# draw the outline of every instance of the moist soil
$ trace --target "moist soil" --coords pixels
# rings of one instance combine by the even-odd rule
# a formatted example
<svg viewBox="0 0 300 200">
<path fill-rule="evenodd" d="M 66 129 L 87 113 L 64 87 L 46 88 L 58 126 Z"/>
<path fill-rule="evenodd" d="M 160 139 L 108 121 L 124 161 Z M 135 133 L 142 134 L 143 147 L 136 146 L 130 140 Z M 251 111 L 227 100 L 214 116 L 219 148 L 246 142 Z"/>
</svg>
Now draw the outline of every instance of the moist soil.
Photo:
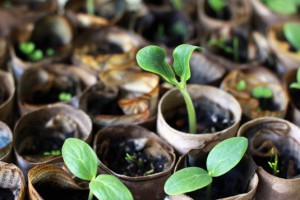
<svg viewBox="0 0 300 200">
<path fill-rule="evenodd" d="M 292 102 L 298 110 L 299 108 L 300 110 L 300 100 L 299 102 L 300 96 L 300 91 L 299 89 L 295 89 L 289 88 L 289 92 L 291 97 Z"/>
<path fill-rule="evenodd" d="M 231 12 L 229 7 L 227 4 L 219 13 L 215 12 L 210 6 L 209 7 L 208 0 L 206 0 L 204 6 L 204 10 L 207 15 L 212 18 L 226 20 L 226 21 L 230 20 L 231 16 Z"/>
<path fill-rule="evenodd" d="M 89 193 L 88 190 L 77 190 L 62 188 L 50 183 L 41 183 L 43 184 L 38 184 L 34 185 L 35 188 L 40 195 L 44 200 L 87 200 L 88 198 Z M 93 197 L 94 200 L 97 200 L 95 199 L 97 198 Z"/>
<path fill-rule="evenodd" d="M 132 177 L 144 176 L 161 172 L 164 170 L 164 165 L 167 161 L 167 158 L 163 157 L 155 158 L 148 155 L 145 151 L 145 146 L 141 149 L 131 140 L 114 140 L 110 145 L 107 154 L 107 158 L 101 159 L 108 168 L 117 173 L 120 174 Z M 129 161 L 125 159 L 127 154 L 131 156 L 134 160 Z"/>
<path fill-rule="evenodd" d="M 196 100 L 198 101 L 193 101 L 194 107 L 195 107 L 197 128 L 197 133 L 212 133 L 224 130 L 234 124 L 234 117 L 232 112 L 223 108 L 219 105 L 204 97 L 202 97 Z M 180 106 L 172 116 L 166 118 L 167 123 L 172 127 L 177 130 L 184 132 L 189 132 L 188 127 L 188 117 L 185 105 Z"/>
<path fill-rule="evenodd" d="M 13 194 L 12 190 L 4 188 L 0 188 L 0 200 L 14 200 L 15 198 Z"/>
<path fill-rule="evenodd" d="M 6 90 L 4 90 L 6 89 L 0 86 L 0 105 L 5 102 L 8 98 L 8 94 Z"/>
<path fill-rule="evenodd" d="M 275 103 L 273 98 L 257 98 L 257 99 L 259 102 L 259 108 L 264 111 L 265 110 L 273 111 L 277 111 L 280 110 L 280 106 L 279 105 Z"/>
</svg>

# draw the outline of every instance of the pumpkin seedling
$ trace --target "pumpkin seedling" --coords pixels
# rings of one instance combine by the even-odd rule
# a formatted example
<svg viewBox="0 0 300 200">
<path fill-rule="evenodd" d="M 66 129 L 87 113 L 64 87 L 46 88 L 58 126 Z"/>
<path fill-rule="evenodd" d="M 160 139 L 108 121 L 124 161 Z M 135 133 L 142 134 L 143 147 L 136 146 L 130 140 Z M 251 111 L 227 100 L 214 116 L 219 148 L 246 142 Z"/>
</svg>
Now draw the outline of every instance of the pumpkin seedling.
<svg viewBox="0 0 300 200">
<path fill-rule="evenodd" d="M 226 0 L 208 0 L 208 3 L 211 9 L 215 12 L 216 12 L 218 17 L 221 18 L 223 17 L 223 9 L 225 8 L 226 4 Z"/>
<path fill-rule="evenodd" d="M 299 67 L 297 71 L 296 82 L 291 83 L 289 87 L 295 89 L 300 89 L 300 69 Z"/>
<path fill-rule="evenodd" d="M 298 23 L 288 22 L 284 24 L 283 28 L 283 32 L 285 37 L 292 47 L 296 49 L 296 51 L 300 52 L 300 33 L 299 35 L 300 29 L 300 24 Z"/>
<path fill-rule="evenodd" d="M 238 37 L 234 36 L 233 39 L 233 47 L 230 46 L 226 44 L 226 42 L 225 37 L 221 37 L 216 39 L 210 39 L 208 42 L 208 46 L 215 46 L 221 49 L 227 53 L 230 54 L 232 54 L 235 62 L 238 62 L 239 60 L 239 41 Z"/>
<path fill-rule="evenodd" d="M 60 96 L 58 97 L 60 101 L 68 101 L 72 99 L 72 95 L 70 93 L 62 92 L 58 95 Z"/>
<path fill-rule="evenodd" d="M 237 90 L 245 90 L 246 88 L 246 81 L 244 80 L 239 80 L 239 82 L 235 85 L 237 86 L 235 86 Z"/>
<path fill-rule="evenodd" d="M 199 167 L 189 167 L 179 170 L 169 177 L 164 186 L 164 191 L 169 195 L 176 195 L 194 191 L 208 186 L 206 195 L 207 199 L 210 199 L 211 185 L 213 181 L 213 177 L 218 177 L 226 173 L 236 166 L 239 163 L 246 151 L 248 146 L 248 142 L 247 138 L 243 137 L 234 137 L 225 140 L 216 145 L 209 153 L 206 162 L 206 170 Z"/>
<path fill-rule="evenodd" d="M 202 51 L 203 48 L 187 44 L 183 44 L 176 47 L 173 52 L 174 61 L 173 68 L 166 62 L 166 53 L 161 47 L 152 45 L 145 47 L 138 51 L 136 58 L 139 65 L 144 70 L 152 72 L 159 75 L 168 82 L 173 85 L 177 87 L 183 96 L 186 104 L 189 122 L 189 133 L 196 133 L 196 116 L 195 111 L 192 100 L 187 90 L 186 85 L 187 80 L 189 80 L 191 76 L 189 61 L 194 50 Z M 176 78 L 175 73 L 180 79 L 179 83 Z"/>
<path fill-rule="evenodd" d="M 280 172 L 278 168 L 278 156 L 274 149 L 274 146 L 270 151 L 270 152 L 272 156 L 273 159 L 274 157 L 273 163 L 272 161 L 268 162 L 269 167 L 273 170 L 272 171 L 273 175 L 276 175 Z"/>
<path fill-rule="evenodd" d="M 300 5 L 300 0 L 266 0 L 262 0 L 262 4 L 263 3 L 273 11 L 282 14 L 291 15 L 296 14 Z"/>
<path fill-rule="evenodd" d="M 65 163 L 69 170 L 77 177 L 81 179 L 89 181 L 89 188 L 90 190 L 88 200 L 92 200 L 94 194 L 98 199 L 113 200 L 117 199 L 124 200 L 133 200 L 132 195 L 125 185 L 117 178 L 111 175 L 104 174 L 96 176 L 98 168 L 98 158 L 96 154 L 90 146 L 82 140 L 74 138 L 67 138 L 62 147 L 62 156 Z"/>
<path fill-rule="evenodd" d="M 271 89 L 267 87 L 262 86 L 259 86 L 255 87 L 252 91 L 252 96 L 255 98 L 271 98 L 273 95 L 273 93 Z"/>
</svg>

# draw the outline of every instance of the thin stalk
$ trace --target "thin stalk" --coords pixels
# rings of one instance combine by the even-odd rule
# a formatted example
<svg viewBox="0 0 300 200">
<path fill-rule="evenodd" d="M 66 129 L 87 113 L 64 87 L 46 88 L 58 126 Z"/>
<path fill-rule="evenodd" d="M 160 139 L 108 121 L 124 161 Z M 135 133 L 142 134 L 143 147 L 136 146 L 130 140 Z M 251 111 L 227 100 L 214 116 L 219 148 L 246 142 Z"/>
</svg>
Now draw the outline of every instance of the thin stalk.
<svg viewBox="0 0 300 200">
<path fill-rule="evenodd" d="M 189 124 L 189 132 L 195 134 L 196 132 L 196 116 L 195 111 L 192 100 L 188 92 L 186 87 L 183 88 L 185 89 L 180 90 L 184 98 L 186 105 L 188 114 Z"/>
<path fill-rule="evenodd" d="M 89 193 L 88 200 L 92 200 L 93 198 L 93 194 L 90 189 Z"/>
<path fill-rule="evenodd" d="M 87 0 L 86 3 L 87 13 L 90 15 L 94 15 L 94 0 Z"/>
<path fill-rule="evenodd" d="M 206 191 L 206 198 L 204 199 L 209 200 L 211 199 L 211 193 L 212 183 L 211 183 L 207 186 Z"/>
</svg>

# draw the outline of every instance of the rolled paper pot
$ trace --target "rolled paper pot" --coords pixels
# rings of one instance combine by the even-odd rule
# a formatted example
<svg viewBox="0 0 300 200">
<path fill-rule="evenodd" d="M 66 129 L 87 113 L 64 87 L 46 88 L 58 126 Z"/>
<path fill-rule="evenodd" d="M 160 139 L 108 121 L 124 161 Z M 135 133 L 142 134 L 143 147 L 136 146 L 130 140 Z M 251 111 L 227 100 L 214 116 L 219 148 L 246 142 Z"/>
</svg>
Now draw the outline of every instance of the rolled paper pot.
<svg viewBox="0 0 300 200">
<path fill-rule="evenodd" d="M 242 125 L 238 132 L 238 136 L 242 136 L 247 137 L 249 141 L 248 152 L 256 163 L 258 167 L 257 171 L 259 179 L 259 183 L 255 197 L 255 199 L 263 199 L 267 200 L 276 199 L 286 199 L 288 200 L 297 199 L 299 195 L 300 187 L 299 169 L 299 161 L 300 163 L 299 155 L 300 131 L 299 127 L 285 120 L 273 117 L 264 117 L 260 118 L 257 118 Z M 270 159 L 274 160 L 274 155 L 278 155 L 278 175 L 273 175 L 272 170 L 269 165 Z M 274 153 L 270 152 L 272 148 Z"/>
<path fill-rule="evenodd" d="M 24 176 L 22 172 L 16 165 L 9 163 L 1 162 L 0 160 L 0 190 L 2 189 L 6 189 L 10 190 L 15 200 L 24 200 L 26 195 L 26 191 L 25 189 L 26 185 Z M 5 197 L 3 195 L 5 194 L 1 193 L 1 197 Z M 11 196 L 7 198 L 11 199 Z"/>
<path fill-rule="evenodd" d="M 62 161 L 61 150 L 64 140 L 70 137 L 73 137 L 81 139 L 89 143 L 92 137 L 91 133 L 92 129 L 92 124 L 90 118 L 82 111 L 64 104 L 58 105 L 60 104 L 46 108 L 42 108 L 32 112 L 20 118 L 14 129 L 14 150 L 16 158 L 16 162 L 25 174 L 27 174 L 28 170 L 37 165 L 44 164 L 61 163 Z M 59 151 L 59 153 L 52 154 L 51 151 Z"/>
<path fill-rule="evenodd" d="M 221 107 L 228 110 L 232 113 L 234 121 L 232 125 L 227 128 L 223 130 L 211 133 L 207 133 L 195 134 L 188 133 L 177 130 L 169 125 L 166 120 L 167 116 L 172 113 L 176 113 L 180 106 L 183 106 L 185 103 L 181 93 L 176 87 L 172 89 L 163 95 L 159 102 L 158 109 L 157 126 L 157 130 L 158 134 L 172 146 L 173 146 L 175 150 L 182 154 L 189 152 L 191 150 L 199 147 L 211 140 L 220 139 L 218 140 L 223 140 L 227 138 L 235 136 L 238 129 L 241 118 L 242 111 L 240 106 L 236 99 L 231 95 L 220 89 L 214 87 L 201 85 L 187 85 L 187 89 L 190 95 L 192 100 L 194 101 L 202 97 L 204 97 L 213 102 L 217 104 Z"/>
<path fill-rule="evenodd" d="M 171 174 L 175 164 L 175 156 L 173 148 L 155 134 L 139 126 L 114 126 L 116 127 L 107 128 L 100 130 L 96 135 L 93 147 L 100 160 L 100 172 L 103 173 L 111 174 L 119 178 L 129 189 L 132 193 L 135 199 L 149 199 L 149 195 L 151 195 L 151 199 L 162 199 L 166 196 L 163 190 L 164 183 Z M 146 157 L 142 159 L 152 159 L 161 163 L 162 171 L 142 176 L 137 174 L 134 177 L 129 175 L 119 174 L 122 172 L 117 172 L 112 169 L 113 167 L 113 163 L 109 162 L 107 158 L 113 154 L 115 147 L 119 149 L 118 152 L 127 152 L 127 145 L 120 144 L 127 141 L 134 143 L 134 150 L 142 151 L 145 152 Z M 113 162 L 119 166 L 114 166 L 120 168 L 121 163 L 123 163 L 121 159 L 127 162 L 123 156 L 115 155 L 114 159 L 118 159 L 117 162 Z M 155 172 L 157 169 L 155 165 L 155 167 Z"/>
<path fill-rule="evenodd" d="M 12 133 L 9 127 L 4 123 L 0 121 L 0 161 L 10 163 L 8 162 L 13 162 L 12 153 L 12 148 L 13 138 Z"/>
</svg>

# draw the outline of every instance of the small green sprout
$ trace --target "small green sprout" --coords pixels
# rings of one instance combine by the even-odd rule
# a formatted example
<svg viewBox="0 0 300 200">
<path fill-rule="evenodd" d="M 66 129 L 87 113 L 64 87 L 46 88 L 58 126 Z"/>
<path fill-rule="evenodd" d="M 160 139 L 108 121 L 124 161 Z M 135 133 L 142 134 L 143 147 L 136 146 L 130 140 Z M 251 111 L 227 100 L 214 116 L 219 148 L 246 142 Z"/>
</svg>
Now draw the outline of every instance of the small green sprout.
<svg viewBox="0 0 300 200">
<path fill-rule="evenodd" d="M 208 0 L 208 5 L 209 3 L 210 9 L 211 7 L 213 11 L 216 12 L 218 17 L 222 18 L 223 16 L 223 12 L 222 12 L 225 7 L 227 3 L 226 0 Z"/>
<path fill-rule="evenodd" d="M 61 155 L 61 151 L 59 150 L 50 150 L 52 151 L 48 152 L 47 151 L 42 154 L 44 155 L 50 155 L 57 156 Z"/>
<path fill-rule="evenodd" d="M 298 8 L 300 5 L 300 0 L 261 0 L 262 2 L 263 3 L 273 11 L 281 14 L 290 15 L 296 14 L 298 12 Z"/>
<path fill-rule="evenodd" d="M 186 86 L 186 82 L 190 79 L 191 75 L 189 62 L 193 51 L 198 50 L 202 52 L 203 48 L 187 44 L 183 44 L 176 47 L 173 52 L 174 61 L 173 68 L 166 62 L 166 53 L 161 47 L 152 45 L 145 47 L 138 51 L 136 58 L 139 65 L 142 69 L 146 70 L 159 75 L 168 82 L 173 85 L 177 87 L 183 96 L 186 104 L 189 122 L 189 133 L 196 133 L 196 116 L 195 111 L 192 100 L 187 90 Z M 175 76 L 175 72 L 180 79 L 180 82 L 178 82 Z"/>
<path fill-rule="evenodd" d="M 120 180 L 112 175 L 102 174 L 97 176 L 98 166 L 98 158 L 96 154 L 90 146 L 82 140 L 74 138 L 67 138 L 62 147 L 62 156 L 65 163 L 69 170 L 77 177 L 81 179 L 89 181 L 89 188 L 90 190 L 88 200 L 92 200 L 94 194 L 98 199 L 113 200 L 117 199 L 124 200 L 133 200 L 132 194 Z"/>
<path fill-rule="evenodd" d="M 144 163 L 143 162 L 141 159 L 137 159 L 137 158 L 136 154 L 132 155 L 131 155 L 127 153 L 126 154 L 125 160 L 126 160 L 130 163 L 134 163 L 138 165 L 139 166 L 143 166 Z"/>
<path fill-rule="evenodd" d="M 28 56 L 28 57 L 30 60 L 35 62 L 41 60 L 42 59 L 44 55 L 43 56 L 43 51 L 39 49 L 35 49 L 37 50 L 33 50 L 35 51 L 29 55 Z"/>
<path fill-rule="evenodd" d="M 186 35 L 187 31 L 187 29 L 184 23 L 180 21 L 172 25 L 171 30 L 172 33 L 180 35 L 184 37 Z"/>
<path fill-rule="evenodd" d="M 86 4 L 87 12 L 89 15 L 94 15 L 95 11 L 94 4 L 94 0 L 86 0 Z"/>
<path fill-rule="evenodd" d="M 36 44 L 30 41 L 28 42 L 23 42 L 19 44 L 19 50 L 30 60 L 35 62 L 40 60 L 43 59 L 44 55 L 44 52 L 41 50 L 36 48 Z M 55 50 L 51 48 L 47 48 L 45 52 L 46 56 L 53 56 L 55 54 Z"/>
<path fill-rule="evenodd" d="M 295 89 L 300 89 L 300 69 L 299 67 L 297 71 L 296 82 L 291 83 L 289 87 Z"/>
<path fill-rule="evenodd" d="M 182 0 L 171 0 L 172 5 L 176 8 L 175 9 L 179 10 L 183 7 L 183 3 Z"/>
<path fill-rule="evenodd" d="M 72 95 L 70 93 L 62 92 L 61 92 L 58 97 L 60 101 L 68 101 L 72 99 Z"/>
<path fill-rule="evenodd" d="M 35 44 L 32 42 L 23 42 L 19 44 L 19 49 L 22 53 L 26 55 L 30 55 L 35 49 Z"/>
<path fill-rule="evenodd" d="M 51 48 L 47 48 L 46 51 L 46 55 L 49 56 L 49 57 L 54 55 L 55 54 L 55 50 Z"/>
<path fill-rule="evenodd" d="M 286 23 L 285 23 L 283 27 L 283 31 L 284 35 L 289 43 L 299 52 L 300 50 L 300 23 L 288 22 Z"/>
<path fill-rule="evenodd" d="M 247 138 L 243 137 L 234 137 L 225 140 L 216 145 L 209 153 L 206 162 L 206 170 L 199 167 L 189 167 L 179 170 L 169 177 L 164 186 L 164 191 L 169 195 L 176 195 L 194 191 L 208 186 L 206 195 L 208 200 L 210 199 L 211 185 L 214 177 L 218 177 L 226 173 L 236 166 L 240 161 L 245 153 L 248 146 L 248 142 Z"/>
<path fill-rule="evenodd" d="M 267 87 L 262 86 L 259 86 L 255 87 L 252 91 L 252 96 L 256 98 L 271 98 L 273 95 L 273 93 L 271 89 Z"/>
<path fill-rule="evenodd" d="M 272 156 L 273 159 L 274 157 L 273 163 L 272 161 L 268 162 L 269 167 L 271 168 L 273 172 L 272 171 L 273 175 L 276 175 L 280 172 L 278 168 L 278 156 L 276 152 L 275 154 L 274 146 L 270 151 L 270 152 Z"/>
<path fill-rule="evenodd" d="M 244 80 L 239 80 L 239 82 L 235 85 L 237 86 L 235 86 L 237 90 L 245 90 L 246 88 L 246 81 Z"/>
</svg>

